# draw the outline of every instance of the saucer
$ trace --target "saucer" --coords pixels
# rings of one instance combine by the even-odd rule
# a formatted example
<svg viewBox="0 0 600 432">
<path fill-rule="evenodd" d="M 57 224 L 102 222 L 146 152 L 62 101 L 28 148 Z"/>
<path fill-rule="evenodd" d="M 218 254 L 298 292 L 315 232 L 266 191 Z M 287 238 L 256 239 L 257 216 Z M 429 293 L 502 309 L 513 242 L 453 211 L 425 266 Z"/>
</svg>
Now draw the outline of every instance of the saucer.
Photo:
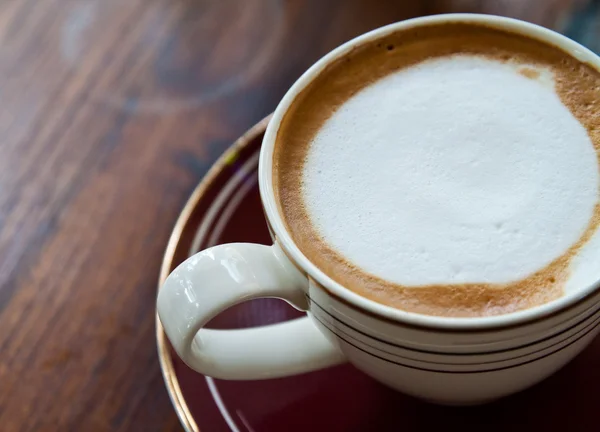
<svg viewBox="0 0 600 432">
<path fill-rule="evenodd" d="M 480 430 L 558 430 L 581 431 L 600 430 L 600 418 L 597 414 L 600 397 L 600 337 L 572 362 L 552 377 L 528 390 L 487 405 L 465 408 L 443 407 L 429 404 L 394 391 L 373 380 L 348 364 L 287 378 L 258 381 L 223 381 L 204 376 L 188 368 L 173 351 L 157 318 L 157 340 L 160 363 L 167 390 L 177 414 L 185 430 L 193 432 L 246 431 L 258 432 L 400 430 L 404 432 L 441 429 Z M 183 260 L 197 251 L 222 243 L 236 242 L 271 243 L 259 196 L 257 170 L 261 142 L 269 118 L 265 118 L 246 133 L 218 160 L 195 190 L 179 217 L 170 239 L 161 268 L 160 283 Z M 302 315 L 282 300 L 260 298 L 232 307 L 212 320 L 207 327 L 221 329 L 252 327 L 293 319 Z"/>
</svg>

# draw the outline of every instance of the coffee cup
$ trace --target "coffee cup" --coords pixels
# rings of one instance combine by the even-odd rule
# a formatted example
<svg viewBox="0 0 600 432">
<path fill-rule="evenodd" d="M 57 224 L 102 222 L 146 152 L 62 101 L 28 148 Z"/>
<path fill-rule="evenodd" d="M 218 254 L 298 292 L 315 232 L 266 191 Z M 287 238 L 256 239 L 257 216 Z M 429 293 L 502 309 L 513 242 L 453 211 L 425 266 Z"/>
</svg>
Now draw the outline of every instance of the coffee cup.
<svg viewBox="0 0 600 432">
<path fill-rule="evenodd" d="M 359 233 L 364 228 L 354 217 L 367 218 L 366 229 L 381 227 L 376 215 L 355 205 L 349 211 L 353 216 L 339 222 L 348 206 L 325 208 L 317 217 L 327 247 L 319 246 L 322 239 L 308 232 L 306 203 L 294 205 L 310 187 L 302 179 L 305 155 L 280 140 L 316 141 L 302 137 L 323 126 L 312 123 L 314 115 L 348 124 L 342 116 L 353 110 L 337 106 L 346 102 L 337 86 L 333 92 L 319 93 L 309 110 L 299 105 L 307 100 L 307 91 L 338 65 L 351 64 L 360 56 L 385 56 L 385 51 L 399 50 L 407 34 L 418 45 L 419 38 L 433 37 L 442 31 L 454 31 L 463 50 L 463 28 L 475 28 L 507 45 L 523 42 L 524 52 L 543 46 L 548 48 L 549 65 L 562 54 L 585 68 L 600 69 L 600 58 L 570 39 L 545 28 L 508 18 L 474 14 L 449 14 L 403 21 L 372 31 L 346 43 L 327 54 L 299 78 L 280 102 L 267 128 L 260 155 L 259 182 L 262 203 L 274 245 L 234 243 L 216 246 L 193 255 L 171 272 L 158 294 L 157 310 L 165 332 L 177 353 L 195 371 L 220 379 L 245 380 L 285 377 L 347 362 L 390 387 L 425 400 L 454 405 L 485 403 L 524 389 L 548 377 L 571 360 L 595 338 L 600 320 L 600 276 L 595 277 L 589 266 L 571 272 L 571 262 L 587 247 L 592 261 L 597 222 L 597 160 L 589 141 L 596 139 L 590 131 L 586 98 L 565 102 L 565 96 L 550 95 L 544 109 L 560 118 L 551 127 L 570 132 L 540 137 L 547 130 L 543 117 L 539 133 L 531 139 L 557 143 L 550 159 L 536 162 L 542 177 L 526 177 L 526 184 L 547 183 L 543 163 L 556 168 L 553 178 L 565 173 L 560 187 L 574 187 L 556 195 L 572 197 L 584 216 L 573 222 L 572 233 L 556 233 L 564 243 L 541 241 L 528 263 L 537 266 L 514 281 L 488 282 L 496 274 L 482 273 L 478 269 L 451 273 L 451 283 L 440 284 L 437 280 L 424 283 L 433 295 L 424 296 L 421 287 L 407 288 L 405 282 L 384 283 L 383 287 L 374 282 L 382 261 L 377 243 L 336 235 L 330 227 L 352 227 Z M 478 76 L 496 77 L 494 83 L 515 80 L 519 97 L 542 98 L 535 92 L 550 92 L 547 64 L 535 57 L 530 66 L 502 57 L 500 67 L 470 58 L 460 59 L 450 65 L 460 78 L 474 71 L 468 83 L 476 85 Z M 215 316 L 232 305 L 256 298 L 276 297 L 307 313 L 305 318 L 257 328 L 225 330 L 203 328 Z M 477 220 L 477 233 L 466 237 L 464 248 L 454 255 L 463 260 L 461 252 L 474 246 L 470 242 L 496 238 L 477 234 L 487 227 L 510 234 L 510 246 L 540 238 L 539 225 L 509 229 L 515 218 L 498 223 L 497 215 L 506 209 L 488 211 L 495 218 L 487 226 Z M 355 67 L 359 81 L 383 73 L 380 57 L 368 68 L 344 65 L 341 74 Z M 399 263 L 382 276 L 381 281 L 401 277 L 410 272 Z M 325 117 L 320 100 L 344 99 Z M 433 248 L 427 254 L 440 253 L 442 265 L 454 270 L 454 262 Z M 314 163 L 314 173 L 329 169 L 325 157 Z M 448 274 L 426 268 L 423 276 L 449 278 Z M 571 183 L 573 165 L 587 183 Z M 349 264 L 330 250 L 346 252 L 354 259 Z M 342 188 L 337 197 L 326 197 L 325 205 L 357 187 Z M 564 103 L 575 114 L 564 114 L 556 103 Z M 538 171 L 525 165 L 523 175 L 532 176 Z M 538 118 L 527 119 L 524 129 L 538 124 Z M 555 208 L 552 200 L 535 208 Z M 328 136 L 343 136 L 338 126 Z M 370 95 L 380 101 L 388 92 Z M 388 226 L 382 235 L 395 237 Z M 485 253 L 497 253 L 495 243 Z M 421 79 L 399 75 L 398 80 Z M 562 75 L 555 88 L 565 85 Z M 522 190 L 505 194 L 511 199 Z M 514 79 L 514 67 L 523 77 Z M 440 65 L 426 63 L 431 71 Z M 482 174 L 477 167 L 467 173 Z M 442 237 L 440 243 L 456 244 Z"/>
</svg>

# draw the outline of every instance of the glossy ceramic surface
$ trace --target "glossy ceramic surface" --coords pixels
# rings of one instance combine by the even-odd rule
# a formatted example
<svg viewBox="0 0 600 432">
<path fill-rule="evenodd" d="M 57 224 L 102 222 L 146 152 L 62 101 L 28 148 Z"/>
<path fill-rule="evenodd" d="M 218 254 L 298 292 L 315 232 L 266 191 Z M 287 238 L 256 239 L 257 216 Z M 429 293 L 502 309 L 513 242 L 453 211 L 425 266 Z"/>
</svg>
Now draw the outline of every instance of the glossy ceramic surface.
<svg viewBox="0 0 600 432">
<path fill-rule="evenodd" d="M 192 371 L 173 353 L 157 321 L 157 340 L 165 382 L 175 408 L 186 430 L 207 432 L 232 430 L 247 431 L 356 430 L 423 430 L 454 427 L 464 430 L 486 429 L 491 430 L 594 430 L 600 383 L 600 341 L 596 340 L 568 366 L 542 383 L 524 392 L 481 407 L 453 408 L 430 405 L 389 389 L 368 377 L 348 364 L 316 372 L 287 378 L 257 381 L 230 381 L 214 380 Z M 252 130 L 222 157 L 191 197 L 176 226 L 166 253 L 161 274 L 161 281 L 179 263 L 196 251 L 217 244 L 240 241 L 267 244 L 271 242 L 263 215 L 258 191 L 256 166 L 253 161 L 258 153 L 265 125 L 264 121 Z M 225 329 L 249 327 L 274 323 L 299 317 L 300 313 L 282 301 L 261 298 L 231 308 L 214 319 L 208 327 Z M 244 165 L 248 168 L 241 182 L 235 187 L 227 186 Z M 222 195 L 226 188 L 230 193 Z"/>
</svg>

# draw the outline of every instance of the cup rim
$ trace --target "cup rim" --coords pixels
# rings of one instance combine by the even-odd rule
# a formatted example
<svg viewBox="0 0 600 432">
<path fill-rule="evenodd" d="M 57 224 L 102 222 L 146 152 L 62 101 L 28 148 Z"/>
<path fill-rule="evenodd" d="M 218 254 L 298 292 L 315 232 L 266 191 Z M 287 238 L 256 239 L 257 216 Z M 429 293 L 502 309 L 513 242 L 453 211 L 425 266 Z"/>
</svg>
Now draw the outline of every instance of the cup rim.
<svg viewBox="0 0 600 432">
<path fill-rule="evenodd" d="M 290 88 L 279 103 L 267 127 L 261 149 L 259 163 L 259 186 L 261 198 L 266 215 L 276 239 L 292 261 L 332 295 L 361 310 L 393 322 L 418 327 L 455 331 L 484 330 L 513 327 L 559 314 L 588 299 L 600 288 L 600 280 L 584 289 L 564 295 L 558 299 L 532 308 L 501 315 L 481 317 L 443 317 L 420 314 L 391 307 L 363 297 L 333 280 L 307 258 L 300 250 L 286 229 L 275 198 L 272 167 L 274 144 L 283 117 L 299 93 L 330 63 L 358 46 L 374 39 L 380 38 L 394 32 L 420 26 L 449 22 L 463 22 L 480 24 L 509 31 L 536 39 L 559 48 L 580 61 L 587 63 L 600 70 L 600 57 L 578 43 L 556 32 L 534 24 L 515 19 L 492 15 L 459 13 L 461 14 L 445 14 L 414 18 L 384 26 L 359 36 L 339 46 L 321 58 L 305 72 L 300 77 Z"/>
</svg>

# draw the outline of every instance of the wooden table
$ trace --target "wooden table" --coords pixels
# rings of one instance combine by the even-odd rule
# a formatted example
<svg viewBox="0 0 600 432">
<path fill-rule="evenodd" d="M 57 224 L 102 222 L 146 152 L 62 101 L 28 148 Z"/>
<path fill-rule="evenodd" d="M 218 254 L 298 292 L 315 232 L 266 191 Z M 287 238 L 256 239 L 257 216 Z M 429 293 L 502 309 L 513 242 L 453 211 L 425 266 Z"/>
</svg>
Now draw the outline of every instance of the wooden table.
<svg viewBox="0 0 600 432">
<path fill-rule="evenodd" d="M 173 224 L 188 195 L 217 156 L 247 128 L 273 110 L 288 87 L 312 62 L 334 47 L 356 35 L 387 23 L 420 15 L 455 11 L 486 12 L 515 16 L 558 29 L 592 46 L 596 6 L 594 2 L 570 0 L 493 1 L 273 0 L 1 0 L 0 9 L 0 431 L 156 431 L 181 430 L 164 389 L 155 347 L 155 294 L 160 260 Z"/>
</svg>

